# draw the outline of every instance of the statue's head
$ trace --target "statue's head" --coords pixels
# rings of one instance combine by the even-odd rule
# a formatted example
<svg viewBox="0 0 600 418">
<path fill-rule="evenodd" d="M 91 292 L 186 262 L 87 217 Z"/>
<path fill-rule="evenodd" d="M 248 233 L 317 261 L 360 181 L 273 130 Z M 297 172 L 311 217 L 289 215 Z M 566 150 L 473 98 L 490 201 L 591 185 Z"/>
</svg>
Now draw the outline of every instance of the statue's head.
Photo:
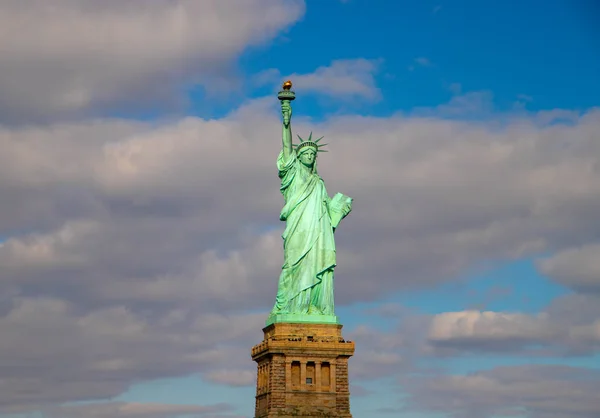
<svg viewBox="0 0 600 418">
<path fill-rule="evenodd" d="M 316 160 L 317 150 L 316 148 L 310 146 L 306 146 L 301 149 L 297 151 L 298 158 L 302 164 L 309 168 L 313 167 Z"/>
<path fill-rule="evenodd" d="M 323 144 L 319 145 L 318 143 L 323 137 L 320 138 L 312 142 L 312 132 L 311 132 L 308 139 L 304 141 L 299 135 L 300 143 L 296 147 L 296 152 L 298 157 L 302 164 L 309 168 L 314 168 L 316 165 L 316 157 L 318 152 L 327 152 L 327 151 L 319 149 L 328 144 Z"/>
</svg>

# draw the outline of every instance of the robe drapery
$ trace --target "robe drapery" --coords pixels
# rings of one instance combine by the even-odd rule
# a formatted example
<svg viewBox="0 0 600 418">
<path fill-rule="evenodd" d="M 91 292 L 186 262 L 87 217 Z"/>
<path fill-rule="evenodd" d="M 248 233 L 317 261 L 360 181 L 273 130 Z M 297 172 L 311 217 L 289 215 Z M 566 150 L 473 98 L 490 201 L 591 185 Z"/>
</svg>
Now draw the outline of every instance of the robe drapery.
<svg viewBox="0 0 600 418">
<path fill-rule="evenodd" d="M 334 315 L 334 269 L 336 265 L 336 253 L 334 239 L 334 233 L 328 208 L 330 200 L 323 181 L 318 174 L 301 163 L 294 150 L 286 161 L 281 151 L 278 158 L 277 165 L 281 182 L 281 192 L 286 200 L 279 219 L 286 222 L 286 227 L 282 236 L 284 241 L 284 262 L 279 280 L 278 291 L 272 314 L 311 314 Z"/>
</svg>

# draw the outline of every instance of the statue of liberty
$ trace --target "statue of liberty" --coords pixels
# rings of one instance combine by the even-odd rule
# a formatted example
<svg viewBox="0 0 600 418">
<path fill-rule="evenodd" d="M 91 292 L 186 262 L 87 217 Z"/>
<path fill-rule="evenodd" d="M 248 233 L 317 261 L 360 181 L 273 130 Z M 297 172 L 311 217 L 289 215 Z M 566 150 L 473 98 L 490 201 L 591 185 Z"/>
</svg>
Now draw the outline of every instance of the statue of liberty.
<svg viewBox="0 0 600 418">
<path fill-rule="evenodd" d="M 292 112 L 290 101 L 295 98 L 288 80 L 279 95 L 283 119 L 282 148 L 277 160 L 277 166 L 281 185 L 280 190 L 284 197 L 285 203 L 279 218 L 287 223 L 282 237 L 284 242 L 284 261 L 279 281 L 275 304 L 266 325 L 276 322 L 305 322 L 338 323 L 334 311 L 334 269 L 336 265 L 336 251 L 334 239 L 334 232 L 340 221 L 351 212 L 352 199 L 339 193 L 333 199 L 328 196 L 323 179 L 317 173 L 317 156 L 319 152 L 325 152 L 319 142 L 322 138 L 312 141 L 312 132 L 306 141 L 299 137 L 300 143 L 295 146 L 292 143 L 291 120 Z"/>
</svg>

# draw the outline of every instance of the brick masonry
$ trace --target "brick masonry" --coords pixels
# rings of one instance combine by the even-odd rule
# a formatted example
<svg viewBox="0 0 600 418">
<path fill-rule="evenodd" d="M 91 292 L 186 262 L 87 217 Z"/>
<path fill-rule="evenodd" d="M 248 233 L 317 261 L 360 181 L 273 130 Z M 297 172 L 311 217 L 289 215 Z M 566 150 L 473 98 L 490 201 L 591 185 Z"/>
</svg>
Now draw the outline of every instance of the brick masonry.
<svg viewBox="0 0 600 418">
<path fill-rule="evenodd" d="M 345 341 L 341 334 L 342 325 L 328 324 L 299 324 L 277 323 L 264 328 L 264 340 L 252 348 L 252 358 L 257 364 L 257 382 L 255 412 L 255 418 L 279 418 L 328 417 L 351 418 L 348 373 L 348 360 L 354 353 L 354 342 Z"/>
</svg>

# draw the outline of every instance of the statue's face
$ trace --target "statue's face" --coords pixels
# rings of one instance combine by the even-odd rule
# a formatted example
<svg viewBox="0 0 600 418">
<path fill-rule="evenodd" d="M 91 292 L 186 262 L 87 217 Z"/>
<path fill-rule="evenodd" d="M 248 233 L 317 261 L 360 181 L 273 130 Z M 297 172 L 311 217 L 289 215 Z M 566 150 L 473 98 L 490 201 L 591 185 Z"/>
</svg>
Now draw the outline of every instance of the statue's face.
<svg viewBox="0 0 600 418">
<path fill-rule="evenodd" d="M 299 157 L 301 163 L 310 168 L 313 167 L 316 157 L 316 150 L 315 152 L 312 148 L 308 148 L 310 149 L 303 151 Z"/>
</svg>

